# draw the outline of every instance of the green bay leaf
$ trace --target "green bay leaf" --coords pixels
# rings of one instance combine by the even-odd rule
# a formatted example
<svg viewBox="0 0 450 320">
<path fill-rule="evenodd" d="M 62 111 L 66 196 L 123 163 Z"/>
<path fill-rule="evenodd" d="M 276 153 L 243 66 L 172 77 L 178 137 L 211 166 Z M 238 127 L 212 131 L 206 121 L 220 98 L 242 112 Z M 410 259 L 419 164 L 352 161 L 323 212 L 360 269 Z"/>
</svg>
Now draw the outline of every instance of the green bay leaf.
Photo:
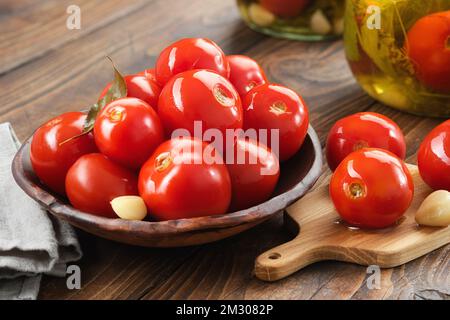
<svg viewBox="0 0 450 320">
<path fill-rule="evenodd" d="M 82 132 L 75 136 L 69 138 L 59 144 L 62 145 L 68 142 L 87 134 L 92 131 L 94 127 L 95 121 L 100 111 L 108 104 L 113 101 L 127 96 L 127 88 L 126 83 L 124 78 L 119 71 L 118 71 L 110 57 L 108 57 L 113 67 L 114 73 L 114 78 L 112 83 L 105 95 L 94 104 L 90 106 L 83 128 Z"/>
<path fill-rule="evenodd" d="M 111 61 L 114 72 L 114 79 L 105 95 L 96 103 L 91 106 L 88 112 L 85 122 L 82 134 L 85 134 L 93 130 L 94 124 L 97 117 L 99 113 L 105 106 L 113 101 L 127 96 L 127 88 L 126 83 L 124 78 L 115 66 L 113 62 L 110 57 L 107 58 Z"/>
</svg>

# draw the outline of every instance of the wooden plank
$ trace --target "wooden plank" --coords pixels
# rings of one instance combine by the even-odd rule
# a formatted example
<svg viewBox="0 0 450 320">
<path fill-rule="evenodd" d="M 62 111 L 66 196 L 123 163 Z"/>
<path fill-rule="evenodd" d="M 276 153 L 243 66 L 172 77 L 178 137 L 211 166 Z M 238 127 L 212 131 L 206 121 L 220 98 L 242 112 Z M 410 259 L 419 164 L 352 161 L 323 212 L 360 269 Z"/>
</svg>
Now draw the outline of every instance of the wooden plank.
<svg viewBox="0 0 450 320">
<path fill-rule="evenodd" d="M 208 245 L 200 247 L 181 268 L 174 273 L 159 287 L 152 288 L 142 299 L 220 299 L 231 293 L 238 295 L 243 285 L 247 284 L 252 278 L 252 267 L 255 255 L 261 250 L 270 246 L 274 240 L 274 236 L 280 241 L 285 241 L 290 238 L 283 229 L 281 216 L 279 216 L 251 230 L 234 237 Z M 280 231 L 266 233 L 265 230 Z"/>
<path fill-rule="evenodd" d="M 145 0 L 122 1 L 118 0 L 103 1 L 99 0 L 49 0 L 38 4 L 27 1 L 20 1 L 12 6 L 10 1 L 1 8 L 1 12 L 7 12 L 0 21 L 0 63 L 0 75 L 8 71 L 56 49 L 65 43 L 75 40 L 127 15 L 134 11 L 139 10 L 145 5 Z M 69 5 L 76 5 L 80 7 L 81 13 L 81 30 L 68 30 L 66 26 L 67 15 L 66 10 Z"/>
<path fill-rule="evenodd" d="M 2 1 L 0 4 L 0 21 L 3 20 L 11 19 L 12 17 L 21 13 L 23 14 L 25 11 L 29 11 L 36 10 L 36 8 L 44 5 L 44 0 L 17 0 L 15 1 Z"/>
<path fill-rule="evenodd" d="M 158 287 L 190 257 L 196 248 L 184 248 L 161 250 L 129 246 L 100 239 L 82 232 L 78 232 L 84 253 L 84 257 L 79 265 L 81 272 L 83 290 L 68 290 L 65 279 L 52 278 L 51 281 L 44 281 L 40 293 L 40 299 L 138 299 L 153 287 Z"/>
</svg>

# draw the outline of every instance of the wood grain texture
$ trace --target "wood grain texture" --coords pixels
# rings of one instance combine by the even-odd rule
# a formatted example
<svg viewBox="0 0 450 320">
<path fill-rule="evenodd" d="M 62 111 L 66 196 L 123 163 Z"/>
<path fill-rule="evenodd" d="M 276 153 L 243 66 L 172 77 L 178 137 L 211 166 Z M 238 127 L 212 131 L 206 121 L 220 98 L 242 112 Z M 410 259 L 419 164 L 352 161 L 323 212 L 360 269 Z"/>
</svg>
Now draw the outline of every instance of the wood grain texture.
<svg viewBox="0 0 450 320">
<path fill-rule="evenodd" d="M 100 91 L 112 76 L 109 64 L 104 57 L 110 55 L 123 73 L 133 73 L 153 65 L 159 51 L 173 40 L 183 37 L 196 36 L 208 37 L 219 43 L 227 53 L 240 53 L 249 55 L 261 63 L 271 81 L 287 85 L 303 94 L 311 112 L 311 121 L 319 136 L 323 147 L 328 131 L 337 119 L 357 111 L 370 110 L 382 113 L 393 118 L 404 131 L 408 147 L 407 153 L 409 163 L 416 163 L 415 153 L 422 139 L 440 120 L 423 118 L 401 113 L 375 102 L 363 92 L 355 82 L 345 61 L 341 41 L 314 43 L 303 43 L 269 38 L 249 30 L 240 19 L 233 0 L 156 0 L 144 2 L 138 10 L 126 9 L 135 1 L 123 1 L 109 12 L 117 17 L 77 36 L 67 29 L 53 38 L 56 43 L 39 42 L 40 53 L 36 55 L 8 51 L 8 60 L 1 60 L 0 67 L 5 71 L 0 74 L 0 122 L 10 121 L 21 139 L 30 136 L 35 128 L 53 116 L 69 110 L 80 110 L 96 100 Z M 243 234 L 212 244 L 182 249 L 147 249 L 118 244 L 79 232 L 85 256 L 79 263 L 82 271 L 82 290 L 72 292 L 65 287 L 65 279 L 45 277 L 40 294 L 41 299 L 187 299 L 202 298 L 235 299 L 450 299 L 450 245 L 400 267 L 382 270 L 381 290 L 368 290 L 366 283 L 368 276 L 365 267 L 341 262 L 319 262 L 275 283 L 267 283 L 256 279 L 253 274 L 254 260 L 259 254 L 290 239 L 281 215 Z M 21 16 L 27 15 L 26 23 L 38 26 L 44 23 L 45 17 L 34 13 L 47 9 L 60 14 L 56 19 L 65 24 L 65 10 L 45 7 L 57 1 L 6 0 L 0 4 L 0 30 L 16 30 L 23 40 L 29 31 L 20 31 L 23 22 Z M 52 38 L 51 31 L 42 28 L 41 37 Z M 0 59 L 4 59 L 7 48 L 1 48 Z M 99 11 L 90 13 L 106 20 Z M 96 11 L 100 4 L 96 3 L 90 10 Z M 16 55 L 19 63 L 11 63 Z M 45 51 L 45 45 L 53 49 Z"/>
<path fill-rule="evenodd" d="M 340 219 L 329 196 L 329 191 L 326 185 L 316 189 L 286 209 L 286 219 L 292 219 L 292 223 L 297 224 L 298 234 L 294 239 L 263 253 L 256 259 L 255 274 L 259 279 L 266 281 L 275 281 L 283 278 L 313 263 L 328 260 L 335 260 L 355 263 L 367 266 L 375 265 L 381 268 L 395 267 L 411 261 L 443 246 L 450 243 L 450 227 L 441 228 L 418 226 L 414 217 L 419 207 L 424 200 L 432 191 L 421 178 L 416 165 L 409 165 L 409 170 L 414 182 L 414 198 L 408 210 L 395 226 L 379 230 L 367 230 L 351 228 Z"/>
<path fill-rule="evenodd" d="M 41 1 L 39 5 L 33 5 L 24 0 L 16 2 L 14 6 L 2 10 L 12 10 L 15 14 L 6 15 L 2 21 L 2 32 L 0 36 L 0 50 L 2 54 L 0 61 L 0 74 L 5 73 L 9 70 L 16 68 L 28 61 L 44 55 L 53 49 L 57 48 L 66 43 L 77 39 L 122 17 L 140 9 L 145 4 L 145 0 L 134 0 L 124 7 L 124 1 L 118 0 L 103 1 L 99 0 L 59 0 Z M 66 10 L 69 5 L 77 5 L 82 11 L 82 29 L 68 32 L 66 25 Z"/>
</svg>

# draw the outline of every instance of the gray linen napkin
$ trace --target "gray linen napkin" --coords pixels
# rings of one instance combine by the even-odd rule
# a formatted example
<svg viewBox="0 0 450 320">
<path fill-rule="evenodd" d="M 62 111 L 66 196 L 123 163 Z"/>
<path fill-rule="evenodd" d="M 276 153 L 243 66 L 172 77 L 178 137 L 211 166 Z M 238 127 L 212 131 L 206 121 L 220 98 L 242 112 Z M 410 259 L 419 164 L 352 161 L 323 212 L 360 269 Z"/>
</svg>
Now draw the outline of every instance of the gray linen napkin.
<svg viewBox="0 0 450 320">
<path fill-rule="evenodd" d="M 14 156 L 20 144 L 9 123 L 2 123 L 0 127 L 0 299 L 36 299 L 38 294 L 41 276 L 43 273 L 55 276 L 64 276 L 66 271 L 66 263 L 80 259 L 82 254 L 75 232 L 69 224 L 49 215 L 35 202 L 24 193 L 16 184 L 11 174 L 11 164 Z"/>
</svg>

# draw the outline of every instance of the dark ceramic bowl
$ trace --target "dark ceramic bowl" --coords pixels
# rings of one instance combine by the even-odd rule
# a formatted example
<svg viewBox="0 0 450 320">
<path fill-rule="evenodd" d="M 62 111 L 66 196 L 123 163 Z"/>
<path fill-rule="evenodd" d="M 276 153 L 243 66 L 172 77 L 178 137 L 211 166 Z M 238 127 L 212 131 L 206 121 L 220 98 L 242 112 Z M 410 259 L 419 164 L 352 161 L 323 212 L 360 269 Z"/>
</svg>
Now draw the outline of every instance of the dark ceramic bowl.
<svg viewBox="0 0 450 320">
<path fill-rule="evenodd" d="M 17 153 L 13 161 L 12 170 L 15 179 L 19 186 L 32 198 L 45 208 L 50 213 L 66 221 L 72 225 L 95 235 L 120 242 L 149 247 L 176 247 L 200 244 L 216 241 L 237 234 L 255 226 L 281 211 L 296 200 L 300 198 L 314 185 L 321 173 L 322 163 L 322 152 L 320 143 L 314 129 L 310 127 L 303 146 L 295 156 L 281 165 L 280 179 L 275 192 L 271 199 L 254 207 L 239 211 L 220 215 L 158 222 L 140 221 L 131 221 L 119 219 L 108 219 L 77 210 L 70 205 L 67 200 L 48 192 L 33 172 L 29 158 L 32 137 L 26 140 Z"/>
</svg>

